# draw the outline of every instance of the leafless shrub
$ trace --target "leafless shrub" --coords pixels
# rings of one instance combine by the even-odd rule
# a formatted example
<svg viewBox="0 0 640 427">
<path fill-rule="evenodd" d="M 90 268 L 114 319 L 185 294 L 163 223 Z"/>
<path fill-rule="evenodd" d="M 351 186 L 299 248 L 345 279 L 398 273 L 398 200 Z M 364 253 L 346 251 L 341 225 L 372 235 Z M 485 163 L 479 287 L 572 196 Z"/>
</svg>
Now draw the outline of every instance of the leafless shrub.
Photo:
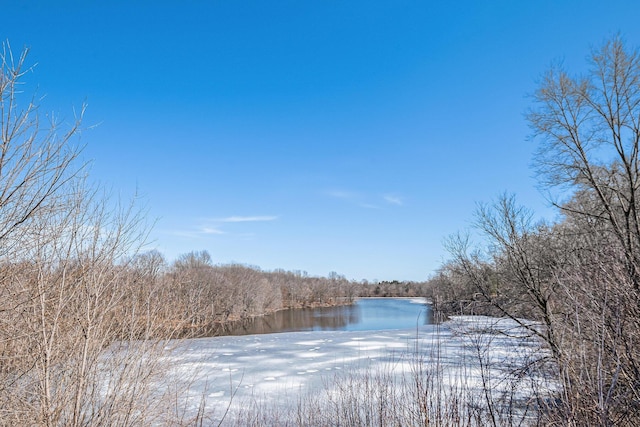
<svg viewBox="0 0 640 427">
<path fill-rule="evenodd" d="M 158 314 L 154 306 L 159 290 L 157 257 L 131 258 L 145 240 L 144 216 L 132 205 L 119 206 L 88 185 L 84 165 L 78 163 L 79 149 L 72 143 L 80 130 L 81 114 L 68 126 L 52 116 L 45 125 L 34 98 L 27 100 L 21 90 L 22 79 L 30 68 L 26 66 L 27 51 L 15 58 L 7 43 L 3 43 L 0 57 L 0 425 L 148 425 L 163 419 L 167 402 L 156 386 L 164 367 L 160 365 L 160 356 L 165 350 L 164 339 L 172 333 L 166 329 L 159 336 L 157 326 Z"/>
</svg>

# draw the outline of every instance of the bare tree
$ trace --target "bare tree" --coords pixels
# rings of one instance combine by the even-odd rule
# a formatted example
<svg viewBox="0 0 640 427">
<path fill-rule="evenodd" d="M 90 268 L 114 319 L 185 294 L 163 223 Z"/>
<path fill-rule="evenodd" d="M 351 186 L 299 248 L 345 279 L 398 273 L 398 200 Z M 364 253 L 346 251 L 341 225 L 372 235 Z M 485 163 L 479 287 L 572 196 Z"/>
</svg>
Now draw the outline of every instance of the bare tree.
<svg viewBox="0 0 640 427">
<path fill-rule="evenodd" d="M 44 122 L 34 98 L 28 99 L 21 91 L 21 80 L 30 69 L 26 65 L 27 51 L 14 58 L 6 42 L 0 54 L 0 419 L 0 425 L 82 426 L 87 425 L 146 425 L 169 420 L 164 391 L 153 386 L 167 367 L 161 366 L 165 340 L 157 338 L 154 304 L 157 293 L 157 265 L 156 261 L 134 264 L 132 256 L 146 239 L 143 214 L 130 205 L 119 206 L 101 195 L 101 191 L 87 183 L 84 164 L 78 162 L 79 149 L 73 142 L 80 129 L 81 114 L 66 126 L 51 116 Z"/>
<path fill-rule="evenodd" d="M 453 240 L 454 265 L 478 291 L 480 297 L 505 315 L 517 321 L 522 316 L 542 321 L 541 329 L 533 325 L 527 329 L 547 342 L 556 365 L 554 371 L 559 388 L 557 398 L 540 412 L 541 420 L 555 425 L 637 425 L 640 419 L 640 352 L 640 227 L 638 215 L 640 119 L 640 58 L 637 52 L 628 49 L 618 37 L 592 52 L 589 71 L 582 77 L 573 77 L 558 67 L 545 75 L 536 94 L 528 119 L 541 145 L 535 159 L 543 187 L 556 192 L 554 202 L 564 216 L 553 225 L 535 223 L 531 212 L 516 205 L 512 197 L 503 196 L 493 205 L 478 208 L 476 225 L 489 239 L 489 251 L 470 251 L 465 239 Z"/>
<path fill-rule="evenodd" d="M 539 173 L 543 183 L 549 186 L 592 193 L 594 205 L 585 210 L 580 205 L 559 203 L 558 207 L 567 213 L 586 216 L 606 222 L 610 233 L 614 235 L 622 248 L 629 275 L 635 288 L 640 290 L 640 224 L 638 200 L 638 192 L 640 188 L 639 146 L 640 140 L 640 58 L 637 51 L 628 49 L 620 38 L 614 38 L 592 53 L 588 74 L 580 77 L 573 77 L 560 68 L 554 68 L 546 74 L 534 98 L 535 103 L 527 118 L 541 143 L 536 159 Z"/>
<path fill-rule="evenodd" d="M 553 69 L 544 78 L 535 96 L 535 105 L 528 117 L 536 137 L 542 142 L 536 160 L 543 184 L 568 191 L 569 199 L 556 203 L 566 217 L 561 227 L 570 242 L 567 246 L 570 261 L 563 270 L 557 273 L 565 301 L 568 369 L 565 373 L 565 404 L 570 410 L 566 417 L 601 425 L 634 425 L 640 418 L 640 400 L 637 392 L 640 382 L 638 335 L 640 324 L 640 228 L 638 192 L 640 188 L 639 146 L 640 142 L 640 57 L 637 50 L 628 49 L 618 36 L 592 52 L 589 71 L 582 77 L 572 77 L 560 68 Z"/>
<path fill-rule="evenodd" d="M 15 240 L 20 238 L 21 230 L 38 211 L 61 210 L 59 194 L 67 183 L 74 179 L 83 169 L 82 165 L 78 166 L 76 160 L 79 153 L 78 147 L 72 144 L 72 140 L 79 132 L 84 106 L 80 113 L 66 129 L 62 129 L 63 125 L 53 114 L 46 117 L 46 124 L 38 111 L 38 105 L 35 98 L 27 99 L 24 108 L 20 102 L 27 96 L 21 92 L 22 77 L 32 69 L 26 65 L 28 50 L 24 50 L 18 57 L 14 57 L 8 43 L 3 43 L 0 57 L 0 240 L 3 244 L 0 249 L 4 253 L 15 248 Z"/>
<path fill-rule="evenodd" d="M 39 117 L 37 105 L 33 98 L 27 99 L 26 106 L 22 108 L 20 101 L 26 96 L 20 91 L 21 79 L 30 69 L 26 64 L 27 50 L 15 59 L 8 44 L 3 42 L 0 55 L 0 261 L 3 266 L 2 282 L 0 286 L 0 341 L 1 351 L 0 370 L 3 374 L 0 390 L 4 404 L 0 405 L 8 410 L 14 409 L 15 397 L 11 391 L 26 381 L 30 373 L 35 372 L 36 362 L 27 363 L 23 357 L 34 349 L 29 330 L 22 330 L 20 326 L 35 327 L 36 322 L 25 322 L 31 307 L 39 301 L 45 301 L 48 294 L 36 286 L 36 280 L 42 276 L 33 258 L 38 251 L 38 245 L 43 242 L 50 243 L 52 239 L 59 237 L 60 227 L 48 228 L 55 218 L 61 228 L 69 219 L 67 213 L 72 207 L 73 197 L 65 193 L 71 189 L 74 179 L 79 176 L 82 167 L 77 168 L 74 162 L 78 155 L 78 149 L 71 144 L 72 137 L 79 131 L 79 117 L 62 135 L 58 130 L 61 125 L 52 118 L 46 126 Z"/>
<path fill-rule="evenodd" d="M 472 249 L 469 240 L 464 236 L 455 236 L 448 242 L 448 248 L 454 257 L 449 269 L 457 273 L 459 281 L 466 282 L 466 292 L 472 289 L 475 293 L 471 297 L 478 314 L 493 314 L 509 317 L 533 335 L 537 336 L 547 344 L 557 361 L 563 357 L 557 329 L 558 303 L 558 283 L 555 271 L 563 264 L 564 250 L 552 228 L 543 223 L 535 222 L 531 211 L 517 204 L 514 196 L 502 195 L 494 204 L 478 206 L 475 225 L 488 239 L 488 250 Z M 543 329 L 522 319 L 533 319 L 543 322 Z M 487 309 L 487 304 L 494 309 Z"/>
</svg>

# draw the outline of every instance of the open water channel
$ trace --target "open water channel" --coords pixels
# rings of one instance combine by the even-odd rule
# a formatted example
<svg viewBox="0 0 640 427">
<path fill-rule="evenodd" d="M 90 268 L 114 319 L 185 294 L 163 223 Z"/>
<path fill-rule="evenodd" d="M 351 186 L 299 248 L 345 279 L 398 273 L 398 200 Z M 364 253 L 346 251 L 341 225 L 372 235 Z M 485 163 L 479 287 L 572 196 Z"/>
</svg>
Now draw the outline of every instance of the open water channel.
<svg viewBox="0 0 640 427">
<path fill-rule="evenodd" d="M 352 305 L 329 307 L 295 309 L 285 310 L 234 324 L 227 328 L 223 335 L 246 335 L 288 332 L 317 331 L 366 331 L 414 328 L 432 323 L 432 311 L 422 298 L 364 298 L 356 300 Z"/>
</svg>

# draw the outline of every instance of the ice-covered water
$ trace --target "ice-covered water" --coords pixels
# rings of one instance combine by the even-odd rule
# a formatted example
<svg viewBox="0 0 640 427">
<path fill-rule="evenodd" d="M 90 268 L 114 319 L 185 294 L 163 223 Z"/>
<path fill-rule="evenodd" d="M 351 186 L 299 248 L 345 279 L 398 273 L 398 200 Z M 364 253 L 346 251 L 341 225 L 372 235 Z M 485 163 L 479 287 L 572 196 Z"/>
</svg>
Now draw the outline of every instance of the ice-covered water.
<svg viewBox="0 0 640 427">
<path fill-rule="evenodd" d="M 250 403 L 258 403 L 277 407 L 296 404 L 300 396 L 305 396 L 311 391 L 323 389 L 338 373 L 381 368 L 396 375 L 409 374 L 415 367 L 417 354 L 423 359 L 420 363 L 438 363 L 441 368 L 450 372 L 442 377 L 457 380 L 464 376 L 466 385 L 480 382 L 480 373 L 476 366 L 479 352 L 491 361 L 497 370 L 504 370 L 514 363 L 539 354 L 542 350 L 536 340 L 510 333 L 517 330 L 515 323 L 508 320 L 466 316 L 454 318 L 442 325 L 422 325 L 414 328 L 376 331 L 314 331 L 206 338 L 187 340 L 165 357 L 172 367 L 167 374 L 167 379 L 178 381 L 185 388 L 180 397 L 186 399 L 187 412 L 204 408 L 209 420 L 220 419 L 228 409 L 227 420 Z M 500 333 L 487 332 L 492 327 Z"/>
<path fill-rule="evenodd" d="M 224 407 L 233 394 L 235 401 L 240 402 L 250 398 L 266 402 L 283 400 L 283 396 L 294 397 L 301 391 L 322 385 L 324 377 L 331 376 L 332 372 L 369 366 L 373 363 L 392 363 L 406 355 L 415 344 L 417 334 L 426 331 L 400 330 L 390 330 L 375 332 L 351 331 L 321 331 L 222 337 L 189 340 L 171 356 L 175 367 L 172 374 L 186 381 L 191 381 L 190 392 L 196 399 L 205 394 L 208 407 Z"/>
</svg>

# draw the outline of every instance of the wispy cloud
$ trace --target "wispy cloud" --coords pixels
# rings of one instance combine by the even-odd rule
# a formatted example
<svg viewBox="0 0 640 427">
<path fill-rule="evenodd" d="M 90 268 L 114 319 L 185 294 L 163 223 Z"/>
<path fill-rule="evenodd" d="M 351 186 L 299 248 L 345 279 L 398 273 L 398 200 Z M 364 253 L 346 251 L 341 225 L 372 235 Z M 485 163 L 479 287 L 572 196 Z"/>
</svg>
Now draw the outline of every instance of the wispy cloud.
<svg viewBox="0 0 640 427">
<path fill-rule="evenodd" d="M 403 200 L 399 197 L 392 195 L 386 195 L 385 194 L 384 199 L 387 203 L 399 206 L 402 206 L 403 204 Z"/>
<path fill-rule="evenodd" d="M 186 238 L 193 239 L 198 238 L 202 236 L 202 233 L 192 230 L 163 230 L 162 233 L 165 234 L 182 238 Z"/>
<path fill-rule="evenodd" d="M 221 234 L 225 234 L 225 232 L 216 228 L 210 227 L 202 227 L 200 231 L 203 234 L 215 234 L 219 235 Z"/>
<path fill-rule="evenodd" d="M 359 204 L 360 207 L 368 209 L 380 209 L 380 206 L 372 204 L 366 203 L 363 203 Z"/>
<path fill-rule="evenodd" d="M 230 216 L 230 217 L 214 219 L 211 221 L 215 222 L 228 223 L 249 222 L 272 221 L 277 220 L 279 216 Z"/>
<path fill-rule="evenodd" d="M 231 232 L 225 230 L 225 224 L 257 222 L 273 221 L 278 219 L 278 216 L 254 215 L 256 216 L 232 216 L 221 218 L 200 218 L 199 223 L 190 228 L 165 231 L 166 234 L 170 234 L 179 237 L 193 239 L 209 238 L 213 236 L 226 235 L 243 236 L 247 233 L 242 234 L 238 234 L 238 230 Z"/>
<path fill-rule="evenodd" d="M 163 233 L 174 236 L 183 238 L 196 239 L 201 238 L 212 235 L 220 235 L 227 234 L 226 232 L 217 228 L 204 226 L 202 227 L 196 227 L 192 229 L 188 229 L 164 230 Z"/>
<path fill-rule="evenodd" d="M 345 190 L 331 190 L 324 193 L 330 197 L 346 201 L 354 204 L 363 208 L 372 209 L 380 209 L 382 208 L 378 203 L 381 197 L 384 202 L 389 205 L 401 206 L 405 203 L 402 198 L 393 194 L 387 194 L 374 196 Z"/>
<path fill-rule="evenodd" d="M 348 200 L 352 200 L 358 198 L 359 196 L 355 193 L 347 191 L 339 190 L 331 190 L 326 192 L 327 195 L 331 197 L 341 199 Z"/>
<path fill-rule="evenodd" d="M 326 195 L 332 198 L 341 200 L 346 202 L 363 208 L 370 209 L 378 209 L 379 207 L 375 205 L 368 202 L 366 196 L 360 193 L 350 191 L 342 190 L 330 190 L 325 192 Z"/>
</svg>

